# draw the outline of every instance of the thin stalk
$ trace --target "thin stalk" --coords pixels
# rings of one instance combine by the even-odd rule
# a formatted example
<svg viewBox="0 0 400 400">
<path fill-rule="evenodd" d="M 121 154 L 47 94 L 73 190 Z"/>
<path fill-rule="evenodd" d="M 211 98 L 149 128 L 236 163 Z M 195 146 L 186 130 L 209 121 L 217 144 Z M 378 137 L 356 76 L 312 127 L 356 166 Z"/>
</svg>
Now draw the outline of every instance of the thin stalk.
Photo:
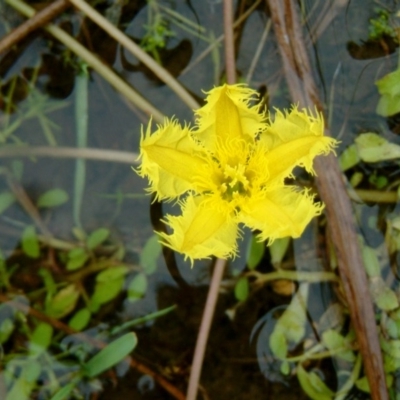
<svg viewBox="0 0 400 400">
<path fill-rule="evenodd" d="M 225 47 L 225 60 L 226 80 L 228 84 L 234 84 L 236 81 L 235 55 L 234 43 L 233 20 L 233 0 L 224 0 L 223 7 L 224 23 Z"/>
<path fill-rule="evenodd" d="M 295 271 L 287 270 L 279 270 L 274 272 L 266 273 L 260 273 L 256 271 L 250 271 L 245 275 L 256 278 L 256 284 L 261 284 L 272 281 L 279 280 L 304 281 L 309 283 L 327 281 L 336 282 L 340 281 L 339 277 L 333 272 L 324 271 L 318 272 Z"/>
<path fill-rule="evenodd" d="M 226 261 L 221 259 L 217 259 L 214 270 L 203 314 L 194 354 L 189 381 L 186 400 L 195 400 L 197 396 L 198 386 L 207 342 L 218 296 L 218 292 L 224 271 Z"/>
<path fill-rule="evenodd" d="M 200 327 L 195 348 L 194 356 L 192 364 L 187 393 L 187 400 L 195 400 L 197 396 L 198 388 L 205 351 L 212 320 L 214 314 L 218 296 L 218 292 L 222 279 L 227 260 L 217 259 L 208 293 Z M 233 15 L 232 0 L 224 0 L 224 18 L 225 46 L 225 59 L 227 82 L 229 84 L 235 84 L 236 72 L 234 48 L 233 25 Z"/>
<path fill-rule="evenodd" d="M 254 71 L 257 65 L 263 48 L 267 39 L 272 23 L 271 19 L 268 19 L 268 21 L 266 25 L 264 30 L 252 61 L 247 74 L 246 79 L 247 84 L 250 84 Z"/>
<path fill-rule="evenodd" d="M 186 90 L 166 69 L 161 66 L 126 35 L 112 24 L 110 22 L 83 0 L 70 0 L 70 2 L 87 15 L 90 19 L 94 21 L 112 37 L 116 40 L 148 67 L 152 70 L 152 72 L 172 89 L 182 100 L 189 108 L 194 109 L 200 108 L 197 102 Z"/>
<path fill-rule="evenodd" d="M 106 80 L 118 91 L 145 113 L 152 116 L 156 121 L 162 123 L 164 119 L 163 114 L 150 103 L 140 95 L 110 68 L 97 57 L 64 31 L 56 26 L 49 24 L 44 28 L 58 40 L 66 46 L 83 60 L 100 75 Z M 35 14 L 35 10 L 31 7 L 21 0 L 4 0 L 11 6 L 19 12 L 29 18 L 33 17 Z"/>
<path fill-rule="evenodd" d="M 0 149 L 0 158 L 11 157 L 37 157 L 68 158 L 75 159 L 79 158 L 109 162 L 114 162 L 135 165 L 139 165 L 138 157 L 139 157 L 137 153 L 124 151 L 87 148 L 63 147 L 57 147 L 39 146 L 35 147 L 21 146 L 16 147 L 6 146 L 2 146 Z"/>
<path fill-rule="evenodd" d="M 225 38 L 224 34 L 221 35 L 214 41 L 192 62 L 181 72 L 181 77 L 188 72 L 194 67 L 202 60 L 219 45 L 219 43 L 223 42 Z M 236 20 L 233 24 L 233 28 L 237 27 L 247 19 L 250 15 L 258 6 L 261 2 L 261 0 L 257 0 L 251 7 Z"/>
<path fill-rule="evenodd" d="M 88 72 L 85 64 L 81 63 L 81 72 L 75 77 L 75 115 L 76 137 L 76 148 L 84 148 L 87 146 L 88 126 Z M 74 191 L 73 204 L 73 218 L 75 226 L 82 228 L 80 216 L 81 208 L 85 189 L 86 167 L 85 159 L 80 158 L 75 161 Z"/>
</svg>

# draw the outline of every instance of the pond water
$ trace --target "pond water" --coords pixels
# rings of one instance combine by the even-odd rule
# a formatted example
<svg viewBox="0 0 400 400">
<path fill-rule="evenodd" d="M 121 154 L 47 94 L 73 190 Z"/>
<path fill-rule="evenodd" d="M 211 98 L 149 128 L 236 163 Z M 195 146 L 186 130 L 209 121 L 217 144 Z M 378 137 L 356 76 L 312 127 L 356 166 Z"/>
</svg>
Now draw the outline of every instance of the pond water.
<svg viewBox="0 0 400 400">
<path fill-rule="evenodd" d="M 149 116 L 117 91 L 95 71 L 80 61 L 67 47 L 39 29 L 0 56 L 0 251 L 0 399 L 120 399 L 127 398 L 160 399 L 179 398 L 166 390 L 163 381 L 185 394 L 194 347 L 214 263 L 208 260 L 196 262 L 193 267 L 180 255 L 161 249 L 153 229 L 163 229 L 160 219 L 167 212 L 176 213 L 176 205 L 155 203 L 146 192 L 147 182 L 134 172 L 142 128 L 148 124 Z M 255 244 L 250 232 L 244 231 L 238 258 L 230 262 L 223 281 L 204 362 L 199 399 L 309 399 L 322 381 L 328 386 L 320 391 L 328 399 L 369 398 L 342 290 L 334 274 L 336 264 L 326 232 L 326 217 L 313 221 L 299 240 L 278 241 L 271 250 Z M 375 111 L 381 98 L 375 82 L 398 68 L 399 2 L 392 0 L 305 0 L 298 3 L 313 70 L 332 135 L 341 140 L 337 153 L 350 186 L 365 258 L 376 264 L 367 266 L 377 314 L 377 322 L 385 353 L 385 366 L 391 398 L 398 399 L 400 393 L 398 344 L 400 339 L 398 264 L 400 229 L 397 196 L 399 182 L 399 109 L 382 116 Z M 90 3 L 167 68 L 201 105 L 205 92 L 224 80 L 223 45 L 215 41 L 223 33 L 222 2 L 109 0 Z M 238 28 L 236 43 L 238 80 L 258 90 L 268 109 L 290 107 L 291 102 L 266 1 L 235 1 L 235 20 L 252 7 L 251 13 Z M 53 21 L 97 55 L 162 114 L 192 123 L 193 111 L 137 59 L 77 10 L 69 9 Z M 129 339 L 128 332 L 135 332 L 138 342 L 129 360 L 122 355 L 115 368 L 93 372 L 91 360 L 105 345 L 121 337 Z M 0 2 L 0 38 L 26 20 L 11 5 Z M 294 332 L 286 350 L 272 345 L 270 339 L 277 325 Z M 267 273 L 281 270 L 316 273 L 324 279 L 307 281 L 283 275 L 269 281 Z M 390 105 L 399 103 L 398 76 L 393 78 Z M 84 158 L 65 157 L 66 148 L 80 148 Z M 300 170 L 297 177 L 301 185 L 312 186 L 310 178 Z M 108 150 L 131 152 L 132 162 L 114 152 L 107 162 Z M 106 150 L 94 161 L 85 148 Z M 287 317 L 288 303 L 298 313 L 299 319 Z M 28 1 L 31 6 L 41 10 L 48 2 Z M 386 143 L 377 145 L 376 138 L 362 133 L 376 133 Z M 303 370 L 308 384 L 297 378 L 298 370 Z M 45 157 L 34 149 L 50 148 Z"/>
</svg>

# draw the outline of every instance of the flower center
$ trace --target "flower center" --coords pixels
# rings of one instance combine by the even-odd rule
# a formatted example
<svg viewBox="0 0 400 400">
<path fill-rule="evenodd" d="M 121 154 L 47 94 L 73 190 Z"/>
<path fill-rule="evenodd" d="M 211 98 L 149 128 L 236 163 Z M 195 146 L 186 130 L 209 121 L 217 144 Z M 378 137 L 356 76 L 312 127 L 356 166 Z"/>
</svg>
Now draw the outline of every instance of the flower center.
<svg viewBox="0 0 400 400">
<path fill-rule="evenodd" d="M 223 168 L 223 176 L 221 188 L 222 188 L 222 195 L 225 200 L 231 201 L 239 196 L 247 196 L 249 193 L 249 189 L 250 183 L 246 176 L 246 168 L 244 164 L 239 164 L 236 166 L 232 167 L 229 165 L 225 165 Z"/>
</svg>

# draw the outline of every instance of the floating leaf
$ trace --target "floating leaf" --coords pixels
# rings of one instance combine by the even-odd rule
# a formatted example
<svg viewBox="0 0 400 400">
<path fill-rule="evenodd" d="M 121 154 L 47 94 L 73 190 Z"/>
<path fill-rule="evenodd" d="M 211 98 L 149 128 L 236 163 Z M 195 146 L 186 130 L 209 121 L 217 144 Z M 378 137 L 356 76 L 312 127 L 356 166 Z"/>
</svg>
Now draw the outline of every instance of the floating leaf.
<svg viewBox="0 0 400 400">
<path fill-rule="evenodd" d="M 400 146 L 389 142 L 385 139 L 379 135 L 375 133 L 364 133 L 359 135 L 355 140 L 359 156 L 363 161 L 372 163 L 400 158 Z"/>
<path fill-rule="evenodd" d="M 84 308 L 76 312 L 70 320 L 68 324 L 71 328 L 77 331 L 81 331 L 87 326 L 90 321 L 91 315 L 91 313 L 88 308 Z"/>
<path fill-rule="evenodd" d="M 269 345 L 272 352 L 277 358 L 282 359 L 286 358 L 287 357 L 288 347 L 286 338 L 284 334 L 281 330 L 274 330 L 272 334 L 270 335 L 269 340 Z"/>
<path fill-rule="evenodd" d="M 83 367 L 84 374 L 90 378 L 94 377 L 109 369 L 124 359 L 127 355 L 133 351 L 137 344 L 137 337 L 135 333 L 130 332 L 113 341 L 104 348 L 87 362 Z"/>
<path fill-rule="evenodd" d="M 91 305 L 90 310 L 94 312 L 98 309 L 99 306 L 108 302 L 114 299 L 122 290 L 124 282 L 124 277 L 120 277 L 120 278 L 106 282 L 97 282 L 95 288 L 93 295 L 91 299 Z"/>
<path fill-rule="evenodd" d="M 355 360 L 355 356 L 353 352 L 349 349 L 348 342 L 344 336 L 340 335 L 336 330 L 331 329 L 323 332 L 322 337 L 323 344 L 331 351 L 336 352 L 341 349 L 340 353 L 334 354 L 347 361 L 351 362 Z"/>
<path fill-rule="evenodd" d="M 30 339 L 29 348 L 31 355 L 38 355 L 45 351 L 50 345 L 53 334 L 53 330 L 52 326 L 46 323 L 42 322 L 37 325 Z"/>
<path fill-rule="evenodd" d="M 88 248 L 88 249 L 92 250 L 99 246 L 101 244 L 109 237 L 110 233 L 109 229 L 103 228 L 99 228 L 91 233 L 87 239 L 86 244 Z"/>
<path fill-rule="evenodd" d="M 252 235 L 248 245 L 246 257 L 246 263 L 249 269 L 251 270 L 255 269 L 263 257 L 266 247 L 265 243 L 261 241 L 261 242 L 257 239 L 255 235 Z"/>
<path fill-rule="evenodd" d="M 147 290 L 148 283 L 146 275 L 143 273 L 139 273 L 133 278 L 128 287 L 128 296 L 129 300 L 136 300 L 143 297 L 145 294 Z"/>
<path fill-rule="evenodd" d="M 89 255 L 84 248 L 76 248 L 69 251 L 67 256 L 68 260 L 66 265 L 66 269 L 70 271 L 79 269 L 80 268 L 86 263 L 89 258 Z"/>
<path fill-rule="evenodd" d="M 53 297 L 46 303 L 46 314 L 54 318 L 61 318 L 69 314 L 75 307 L 80 295 L 78 290 L 74 284 L 71 284 L 66 287 L 62 289 Z"/>
<path fill-rule="evenodd" d="M 22 248 L 25 254 L 30 257 L 33 258 L 38 258 L 40 254 L 40 249 L 38 240 L 36 232 L 34 226 L 27 226 L 24 230 L 22 234 Z"/>
<path fill-rule="evenodd" d="M 269 246 L 269 250 L 271 255 L 271 263 L 275 265 L 276 264 L 280 263 L 283 259 L 287 251 L 291 239 L 290 237 L 286 237 L 284 238 L 277 239 Z"/>
<path fill-rule="evenodd" d="M 378 90 L 381 95 L 377 107 L 376 112 L 380 115 L 387 117 L 395 114 L 400 112 L 400 69 L 398 69 L 386 75 L 382 78 L 376 82 Z"/>
<path fill-rule="evenodd" d="M 1 214 L 7 209 L 15 202 L 16 198 L 14 194 L 8 191 L 6 191 L 1 193 L 0 194 L 0 214 Z"/>
<path fill-rule="evenodd" d="M 331 389 L 328 388 L 318 375 L 314 372 L 307 373 L 300 363 L 297 368 L 297 376 L 301 386 L 306 394 L 313 400 L 332 400 L 334 393 Z"/>
<path fill-rule="evenodd" d="M 56 189 L 52 189 L 47 191 L 40 196 L 37 201 L 37 206 L 40 207 L 47 208 L 60 206 L 68 201 L 69 197 L 68 193 L 65 190 L 57 188 Z"/>
<path fill-rule="evenodd" d="M 366 376 L 363 377 L 359 379 L 355 382 L 355 386 L 360 390 L 364 392 L 370 393 L 370 389 L 368 380 Z"/>
<path fill-rule="evenodd" d="M 9 318 L 7 318 L 3 320 L 0 325 L 0 345 L 6 342 L 9 338 L 14 330 L 15 326 L 14 321 Z"/>
<path fill-rule="evenodd" d="M 234 292 L 235 296 L 238 301 L 243 301 L 247 299 L 249 291 L 249 286 L 248 279 L 245 277 L 240 277 L 236 283 Z"/>
<path fill-rule="evenodd" d="M 115 267 L 110 267 L 99 273 L 96 277 L 96 281 L 99 282 L 104 282 L 106 283 L 110 281 L 118 279 L 125 276 L 128 271 L 128 267 L 126 266 L 119 266 Z"/>
<path fill-rule="evenodd" d="M 353 167 L 359 163 L 360 159 L 357 148 L 358 147 L 354 144 L 351 145 L 345 149 L 339 157 L 339 162 L 340 168 L 343 172 Z"/>
<path fill-rule="evenodd" d="M 380 276 L 381 269 L 380 264 L 375 251 L 374 250 L 374 249 L 366 245 L 362 245 L 362 256 L 365 268 L 368 275 L 371 278 L 375 277 Z"/>
<path fill-rule="evenodd" d="M 59 389 L 50 400 L 66 400 L 70 398 L 70 394 L 76 386 L 78 382 L 72 381 L 74 382 L 71 382 Z"/>
<path fill-rule="evenodd" d="M 140 264 L 144 271 L 149 275 L 155 272 L 157 268 L 157 261 L 162 249 L 161 245 L 160 245 L 158 236 L 152 235 L 147 241 L 140 255 Z"/>
</svg>

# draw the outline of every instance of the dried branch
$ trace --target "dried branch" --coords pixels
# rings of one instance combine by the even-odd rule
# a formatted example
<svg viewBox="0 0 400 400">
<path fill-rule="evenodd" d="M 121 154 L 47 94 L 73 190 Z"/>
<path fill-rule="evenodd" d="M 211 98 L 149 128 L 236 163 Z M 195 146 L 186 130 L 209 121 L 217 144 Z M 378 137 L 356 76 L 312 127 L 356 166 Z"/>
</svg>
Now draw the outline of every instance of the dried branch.
<svg viewBox="0 0 400 400">
<path fill-rule="evenodd" d="M 363 359 L 365 372 L 369 382 L 372 398 L 376 400 L 384 400 L 388 399 L 385 377 L 372 300 L 369 291 L 369 285 L 364 267 L 351 204 L 337 160 L 332 154 L 322 159 L 316 159 L 315 168 L 318 176 L 317 183 L 320 194 L 325 203 L 329 226 L 338 259 L 339 270 L 348 303 L 352 323 L 355 330 Z M 323 108 L 312 76 L 310 64 L 304 43 L 301 27 L 297 10 L 293 0 L 268 0 L 274 28 L 283 62 L 285 74 L 291 95 L 294 102 L 299 102 L 302 107 L 317 107 L 321 112 Z"/>
</svg>

